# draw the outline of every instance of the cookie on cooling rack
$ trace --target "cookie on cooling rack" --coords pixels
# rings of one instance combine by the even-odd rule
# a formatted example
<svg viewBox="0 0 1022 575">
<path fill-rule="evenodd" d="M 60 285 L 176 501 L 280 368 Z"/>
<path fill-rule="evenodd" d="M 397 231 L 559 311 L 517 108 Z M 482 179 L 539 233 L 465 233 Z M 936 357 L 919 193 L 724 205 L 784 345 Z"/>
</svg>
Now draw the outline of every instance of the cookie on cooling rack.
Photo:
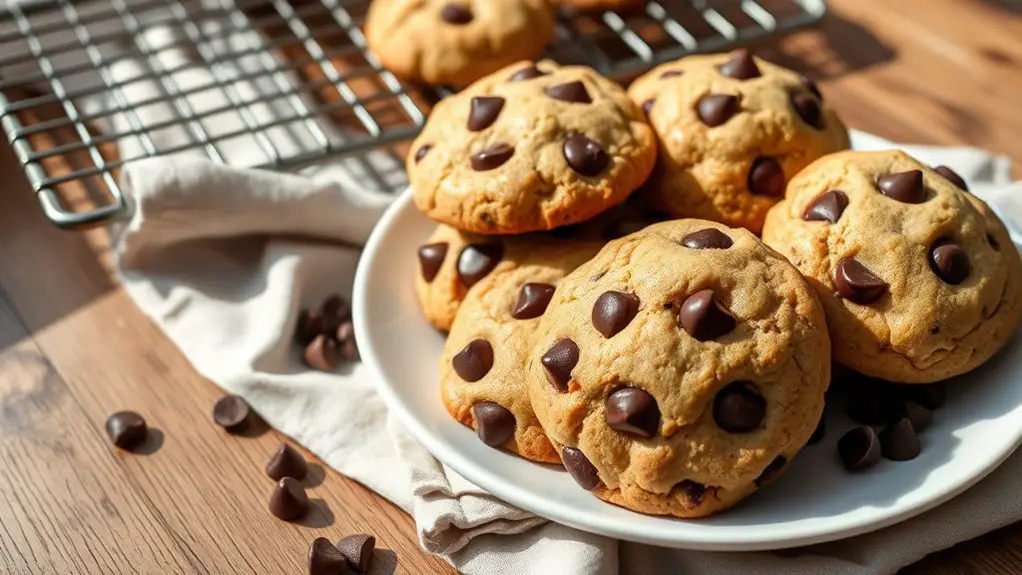
<svg viewBox="0 0 1022 575">
<path fill-rule="evenodd" d="M 826 310 L 835 359 L 861 373 L 895 382 L 920 383 L 939 381 L 976 368 L 1001 348 L 1015 331 L 1022 313 L 1022 262 L 1004 226 L 982 201 L 963 190 L 955 174 L 944 168 L 939 173 L 898 150 L 875 152 L 845 152 L 820 159 L 795 177 L 788 187 L 786 198 L 769 212 L 764 229 L 763 240 L 785 255 L 813 284 Z"/>
<path fill-rule="evenodd" d="M 759 59 L 743 49 L 727 54 L 692 56 L 659 66 L 635 81 L 628 91 L 631 98 L 644 109 L 659 140 L 660 154 L 656 168 L 644 191 L 652 203 L 676 217 L 699 217 L 760 232 L 768 209 L 782 197 L 787 181 L 810 162 L 826 154 L 849 148 L 848 132 L 834 111 L 825 103 L 814 83 L 806 77 Z"/>
<path fill-rule="evenodd" d="M 823 312 L 811 287 L 791 264 L 746 230 L 694 219 L 661 223 L 607 244 L 597 255 L 562 280 L 540 323 L 525 380 L 538 419 L 578 485 L 603 499 L 639 512 L 698 518 L 731 506 L 777 476 L 809 439 L 820 419 L 830 376 L 830 349 Z"/>
<path fill-rule="evenodd" d="M 384 67 L 403 78 L 439 85 L 464 86 L 517 60 L 538 58 L 553 37 L 555 19 L 553 11 L 547 0 L 502 0 L 498 2 L 471 0 L 374 0 L 370 5 L 364 28 L 368 46 L 379 58 Z"/>
<path fill-rule="evenodd" d="M 656 147 L 652 131 L 620 86 L 584 66 L 562 67 L 551 61 L 519 63 L 479 80 L 469 88 L 438 103 L 411 149 L 407 167 L 417 207 L 432 219 L 465 231 L 484 234 L 512 234 L 551 229 L 583 221 L 622 202 L 646 179 L 655 162 Z"/>
</svg>

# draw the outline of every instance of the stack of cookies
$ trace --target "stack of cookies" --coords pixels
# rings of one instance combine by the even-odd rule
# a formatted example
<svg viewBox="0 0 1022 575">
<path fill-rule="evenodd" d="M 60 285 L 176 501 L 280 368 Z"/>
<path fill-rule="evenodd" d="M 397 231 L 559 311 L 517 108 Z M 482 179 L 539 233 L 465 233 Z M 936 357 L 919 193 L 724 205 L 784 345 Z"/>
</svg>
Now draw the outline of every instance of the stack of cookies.
<svg viewBox="0 0 1022 575">
<path fill-rule="evenodd" d="M 519 62 L 499 70 L 438 104 L 410 152 L 407 167 L 417 207 L 439 225 L 418 252 L 417 291 L 427 321 L 449 334 L 439 365 L 443 400 L 448 412 L 487 444 L 538 462 L 562 463 L 580 487 L 607 501 L 643 512 L 696 518 L 727 508 L 777 477 L 814 434 L 822 415 L 833 361 L 873 378 L 909 384 L 934 382 L 977 368 L 1005 343 L 1020 320 L 1022 263 L 1003 225 L 952 171 L 924 166 L 900 152 L 849 153 L 847 130 L 811 80 L 740 51 L 729 54 L 696 56 L 660 66 L 634 82 L 628 91 L 586 67 L 563 67 L 551 62 Z M 859 468 L 888 436 L 902 439 L 913 424 L 901 410 L 898 420 L 879 439 L 860 430 L 845 444 L 865 451 L 849 467 Z"/>
</svg>

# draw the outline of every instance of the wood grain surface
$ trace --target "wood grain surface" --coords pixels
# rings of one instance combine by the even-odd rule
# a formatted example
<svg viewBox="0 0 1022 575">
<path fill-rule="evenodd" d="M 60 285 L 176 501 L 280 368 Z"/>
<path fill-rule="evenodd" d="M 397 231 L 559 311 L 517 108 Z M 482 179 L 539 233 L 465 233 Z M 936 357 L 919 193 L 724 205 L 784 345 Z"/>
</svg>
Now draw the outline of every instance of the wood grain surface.
<svg viewBox="0 0 1022 575">
<path fill-rule="evenodd" d="M 375 534 L 382 549 L 377 555 L 378 573 L 451 573 L 449 565 L 420 551 L 411 520 L 387 501 L 319 464 L 309 484 L 316 511 L 299 525 L 273 519 L 265 507 L 273 483 L 261 472 L 267 458 L 284 438 L 271 429 L 238 437 L 226 434 L 210 421 L 211 407 L 222 392 L 194 372 L 178 351 L 133 305 L 112 277 L 107 232 L 61 233 L 45 221 L 7 143 L 0 144 L 0 399 L 0 574 L 304 573 L 307 548 L 317 535 L 334 539 L 357 530 Z M 759 50 L 763 56 L 817 76 L 828 98 L 851 125 L 898 141 L 982 146 L 1022 161 L 1022 0 L 832 0 L 831 13 L 820 27 Z M 903 571 L 913 575 L 1022 573 L 1022 523 L 935 554 Z M 155 431 L 141 454 L 124 454 L 110 446 L 103 429 L 107 414 L 124 408 L 143 412 Z"/>
</svg>

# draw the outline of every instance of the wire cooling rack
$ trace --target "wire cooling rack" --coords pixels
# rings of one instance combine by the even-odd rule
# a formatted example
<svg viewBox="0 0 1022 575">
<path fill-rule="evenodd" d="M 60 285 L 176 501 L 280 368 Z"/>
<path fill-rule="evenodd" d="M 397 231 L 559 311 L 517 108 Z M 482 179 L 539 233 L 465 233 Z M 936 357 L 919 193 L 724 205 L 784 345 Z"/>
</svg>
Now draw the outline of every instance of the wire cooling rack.
<svg viewBox="0 0 1022 575">
<path fill-rule="evenodd" d="M 413 137 L 423 125 L 428 109 L 444 91 L 405 84 L 384 69 L 367 48 L 360 28 L 370 0 L 5 0 L 0 0 L 0 123 L 49 220 L 61 228 L 84 228 L 124 216 L 129 208 L 117 180 L 122 166 L 144 158 L 177 153 L 193 154 L 238 167 L 295 170 L 331 155 L 354 159 L 367 176 L 392 191 L 401 187 L 400 143 Z M 625 80 L 656 64 L 691 53 L 717 51 L 812 24 L 826 12 L 825 0 L 658 0 L 630 14 L 562 14 L 551 55 L 562 62 L 585 63 L 612 77 Z M 391 166 L 397 177 L 379 175 L 383 164 Z"/>
</svg>

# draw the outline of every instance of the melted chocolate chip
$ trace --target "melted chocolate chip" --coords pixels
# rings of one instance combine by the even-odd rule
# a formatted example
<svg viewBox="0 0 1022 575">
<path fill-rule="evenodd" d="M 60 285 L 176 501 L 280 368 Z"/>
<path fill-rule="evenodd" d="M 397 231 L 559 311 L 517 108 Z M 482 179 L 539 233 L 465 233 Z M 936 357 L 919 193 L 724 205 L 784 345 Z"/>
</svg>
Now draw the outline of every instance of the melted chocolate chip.
<svg viewBox="0 0 1022 575">
<path fill-rule="evenodd" d="M 738 99 L 736 96 L 728 94 L 710 94 L 700 98 L 697 104 L 696 111 L 701 121 L 707 126 L 714 127 L 721 125 L 725 123 L 738 112 L 740 108 Z"/>
<path fill-rule="evenodd" d="M 418 148 L 415 153 L 414 160 L 416 164 L 420 162 L 427 154 L 431 150 L 433 146 L 430 144 L 424 144 Z"/>
<path fill-rule="evenodd" d="M 570 339 L 564 338 L 554 343 L 540 359 L 545 369 L 548 381 L 559 392 L 566 392 L 571 378 L 571 372 L 578 363 L 580 350 L 576 343 Z"/>
<path fill-rule="evenodd" d="M 475 154 L 470 157 L 470 164 L 473 170 L 478 171 L 487 171 L 495 169 L 507 162 L 514 154 L 514 147 L 505 143 L 497 143 Z"/>
<path fill-rule="evenodd" d="M 877 301 L 888 291 L 888 284 L 859 262 L 852 258 L 845 258 L 839 262 L 834 274 L 834 287 L 843 298 L 858 304 L 867 304 Z"/>
<path fill-rule="evenodd" d="M 921 447 L 917 434 L 908 418 L 904 417 L 885 428 L 879 435 L 882 457 L 895 461 L 905 461 L 913 459 L 919 455 Z"/>
<path fill-rule="evenodd" d="M 743 48 L 733 52 L 730 59 L 719 67 L 720 73 L 729 77 L 741 80 L 752 79 L 762 75 L 749 50 Z"/>
<path fill-rule="evenodd" d="M 755 160 L 750 170 L 747 180 L 747 186 L 752 194 L 778 197 L 783 195 L 786 183 L 783 168 L 776 159 L 763 157 Z"/>
<path fill-rule="evenodd" d="M 600 295 L 594 305 L 591 316 L 592 321 L 597 330 L 607 338 L 613 337 L 628 325 L 638 312 L 639 300 L 634 294 L 615 291 L 609 291 Z"/>
<path fill-rule="evenodd" d="M 878 177 L 877 185 L 881 193 L 895 200 L 906 203 L 915 204 L 921 203 L 927 200 L 926 190 L 923 184 L 923 174 L 921 170 L 911 170 L 906 172 L 894 173 Z"/>
<path fill-rule="evenodd" d="M 513 318 L 521 320 L 537 318 L 544 313 L 555 291 L 555 286 L 544 283 L 527 283 L 520 288 L 517 300 L 511 314 Z"/>
<path fill-rule="evenodd" d="M 492 346 L 487 340 L 479 338 L 472 341 L 452 358 L 452 366 L 460 378 L 468 382 L 474 382 L 479 380 L 487 374 L 493 365 L 494 355 Z"/>
<path fill-rule="evenodd" d="M 823 118 L 819 101 L 814 95 L 799 92 L 792 94 L 790 98 L 792 106 L 800 117 L 806 124 L 818 129 L 823 129 Z"/>
<path fill-rule="evenodd" d="M 481 131 L 492 125 L 497 119 L 505 104 L 505 99 L 501 97 L 476 96 L 471 99 L 470 111 L 467 124 L 468 130 L 475 132 Z"/>
<path fill-rule="evenodd" d="M 715 228 L 707 228 L 705 229 L 690 233 L 683 237 L 681 244 L 687 248 L 696 249 L 728 249 L 733 245 L 733 241 L 729 236 Z"/>
<path fill-rule="evenodd" d="M 417 252 L 420 265 L 420 270 L 423 278 L 427 283 L 431 283 L 435 278 L 439 271 L 446 256 L 449 246 L 445 241 L 421 246 Z"/>
<path fill-rule="evenodd" d="M 606 402 L 605 411 L 605 418 L 609 427 L 618 431 L 643 437 L 650 438 L 657 434 L 660 418 L 660 413 L 655 398 L 645 390 L 625 387 L 611 393 Z"/>
<path fill-rule="evenodd" d="M 735 319 L 715 298 L 713 290 L 707 289 L 695 293 L 686 298 L 679 311 L 678 321 L 688 334 L 700 341 L 707 341 L 715 339 L 729 333 L 736 327 L 737 323 Z"/>
<path fill-rule="evenodd" d="M 441 11 L 441 19 L 450 24 L 461 25 L 469 23 L 473 20 L 473 15 L 469 8 L 457 4 L 449 3 L 444 6 Z"/>
<path fill-rule="evenodd" d="M 516 425 L 515 416 L 507 409 L 493 401 L 484 401 L 473 405 L 472 411 L 476 424 L 476 432 L 481 441 L 490 447 L 498 447 L 504 444 L 514 436 Z"/>
<path fill-rule="evenodd" d="M 864 425 L 852 429 L 845 433 L 838 441 L 838 454 L 847 470 L 854 471 L 868 468 L 873 466 L 880 460 L 881 454 L 880 444 L 872 427 Z"/>
<path fill-rule="evenodd" d="M 537 78 L 546 74 L 540 70 L 534 65 L 530 65 L 514 73 L 509 79 L 511 81 L 522 81 Z"/>
<path fill-rule="evenodd" d="M 459 255 L 456 268 L 459 277 L 466 286 L 470 287 L 488 275 L 499 263 L 503 255 L 503 247 L 499 244 L 470 244 L 462 249 Z"/>
<path fill-rule="evenodd" d="M 779 455 L 763 470 L 758 478 L 754 482 L 757 487 L 761 487 L 775 479 L 785 466 L 787 463 L 787 459 L 783 456 Z"/>
<path fill-rule="evenodd" d="M 576 80 L 571 82 L 555 85 L 550 87 L 545 90 L 547 96 L 557 100 L 572 103 L 590 104 L 592 101 L 585 86 L 581 81 Z"/>
<path fill-rule="evenodd" d="M 846 194 L 839 190 L 831 190 L 816 198 L 806 209 L 803 215 L 803 219 L 807 221 L 828 221 L 835 224 L 840 218 L 844 211 L 848 207 L 849 200 Z"/>
<path fill-rule="evenodd" d="M 800 75 L 799 79 L 801 84 L 808 90 L 815 95 L 818 99 L 822 101 L 823 97 L 821 92 L 818 87 L 815 81 L 809 77 L 805 75 Z"/>
<path fill-rule="evenodd" d="M 964 250 L 950 239 L 944 238 L 934 243 L 930 250 L 929 257 L 929 264 L 932 271 L 944 282 L 953 285 L 958 285 L 966 280 L 970 272 L 970 264 L 968 256 Z"/>
<path fill-rule="evenodd" d="M 591 177 L 600 174 L 609 163 L 610 158 L 599 144 L 580 133 L 573 133 L 565 139 L 562 149 L 565 160 L 572 169 L 581 175 Z"/>
<path fill-rule="evenodd" d="M 590 491 L 601 485 L 601 481 L 597 470 L 583 452 L 576 448 L 564 446 L 561 453 L 562 462 L 566 469 L 576 482 L 585 490 Z"/>
<path fill-rule="evenodd" d="M 953 184 L 963 191 L 970 191 L 966 183 L 962 177 L 950 168 L 946 166 L 941 165 L 934 168 L 934 171 L 943 176 Z"/>
<path fill-rule="evenodd" d="M 749 432 L 757 428 L 765 417 L 766 403 L 764 399 L 749 382 L 739 381 L 730 384 L 719 391 L 715 398 L 713 408 L 713 416 L 717 426 L 728 432 L 735 433 L 744 433 Z"/>
</svg>

